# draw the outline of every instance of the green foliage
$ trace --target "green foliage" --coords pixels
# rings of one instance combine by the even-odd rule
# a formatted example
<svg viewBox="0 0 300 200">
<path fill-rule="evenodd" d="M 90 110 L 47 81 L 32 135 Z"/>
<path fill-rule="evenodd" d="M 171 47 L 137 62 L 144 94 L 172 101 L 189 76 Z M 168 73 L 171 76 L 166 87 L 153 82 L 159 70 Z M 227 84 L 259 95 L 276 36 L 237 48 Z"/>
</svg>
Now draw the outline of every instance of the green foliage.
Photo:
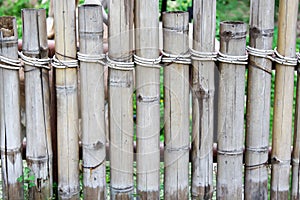
<svg viewBox="0 0 300 200">
<path fill-rule="evenodd" d="M 36 186 L 35 181 L 35 177 L 33 173 L 32 173 L 30 168 L 26 167 L 23 170 L 23 175 L 21 175 L 21 176 L 17 178 L 17 181 L 24 184 L 23 186 L 24 188 L 24 193 L 25 199 L 28 199 L 28 193 L 29 189 L 34 187 Z"/>
<path fill-rule="evenodd" d="M 187 11 L 189 6 L 190 8 L 192 5 L 192 0 L 179 0 L 173 1 L 175 0 L 171 1 L 169 1 L 171 0 L 167 1 L 167 11 L 179 11 L 177 10 L 183 11 Z"/>
</svg>

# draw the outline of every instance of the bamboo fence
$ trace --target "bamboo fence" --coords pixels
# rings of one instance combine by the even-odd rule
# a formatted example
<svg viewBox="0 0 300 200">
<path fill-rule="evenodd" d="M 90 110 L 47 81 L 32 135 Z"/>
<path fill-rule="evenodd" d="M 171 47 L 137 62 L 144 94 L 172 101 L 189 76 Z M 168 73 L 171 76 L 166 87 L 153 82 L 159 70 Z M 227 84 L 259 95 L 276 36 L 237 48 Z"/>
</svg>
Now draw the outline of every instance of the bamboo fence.
<svg viewBox="0 0 300 200">
<path fill-rule="evenodd" d="M 48 44 L 46 34 L 46 10 L 42 9 L 25 9 L 22 10 L 23 28 L 23 35 L 22 58 L 24 63 L 25 81 L 26 118 L 26 141 L 28 145 L 26 153 L 26 158 L 27 164 L 31 171 L 31 173 L 35 178 L 34 182 L 36 186 L 29 189 L 29 198 L 36 199 L 47 199 L 52 197 L 52 186 L 53 182 L 52 169 L 52 149 L 51 136 L 50 113 L 50 99 L 49 76 Z"/>
<path fill-rule="evenodd" d="M 2 199 L 80 199 L 107 199 L 109 190 L 110 199 L 213 199 L 216 191 L 216 199 L 275 199 L 300 199 L 299 172 L 300 138 L 299 134 L 300 90 L 300 80 L 297 72 L 297 85 L 294 136 L 292 141 L 293 100 L 295 68 L 300 60 L 300 56 L 296 52 L 296 27 L 299 2 L 295 0 L 281 0 L 279 6 L 278 47 L 273 50 L 274 22 L 274 0 L 250 0 L 250 10 L 249 47 L 246 47 L 247 25 L 242 22 L 220 22 L 220 51 L 215 47 L 216 1 L 194 1 L 194 11 L 193 30 L 189 30 L 188 13 L 179 11 L 162 13 L 163 38 L 159 36 L 159 0 L 110 0 L 109 5 L 108 54 L 105 54 L 105 43 L 103 37 L 105 14 L 99 1 L 88 1 L 78 8 L 78 31 L 76 25 L 76 1 L 56 0 L 54 6 L 55 28 L 55 57 L 47 58 L 53 45 L 48 46 L 46 26 L 46 12 L 42 9 L 22 9 L 23 27 L 22 47 L 18 49 L 16 21 L 15 17 L 0 17 L 0 138 L 2 189 Z M 22 149 L 20 94 L 20 73 L 25 70 L 26 139 Z M 271 78 L 275 71 L 275 89 L 272 146 L 270 140 Z M 160 143 L 161 112 L 160 107 L 162 95 L 164 106 L 164 144 Z M 213 144 L 214 122 L 217 118 L 217 144 Z M 133 114 L 133 98 L 136 94 L 136 125 Z M 29 174 L 23 173 L 23 157 L 27 162 Z M 213 179 L 213 162 L 217 163 L 217 179 Z M 160 94 L 161 73 L 163 73 L 164 93 Z M 58 196 L 51 187 L 58 181 Z M 189 45 L 189 31 L 193 31 L 193 41 Z M 106 81 L 105 65 L 108 65 L 108 81 Z M 29 182 L 33 183 L 26 191 L 23 187 Z M 108 120 L 105 111 L 106 100 L 108 104 Z M 214 101 L 218 102 L 217 117 L 214 105 Z M 159 42 L 163 39 L 163 48 L 159 50 Z M 220 79 L 217 85 L 216 67 Z M 82 173 L 82 192 L 79 184 Z M 108 86 L 108 98 L 104 96 Z M 269 166 L 273 166 L 270 179 L 270 173 Z M 165 165 L 162 171 L 160 161 Z"/>
</svg>

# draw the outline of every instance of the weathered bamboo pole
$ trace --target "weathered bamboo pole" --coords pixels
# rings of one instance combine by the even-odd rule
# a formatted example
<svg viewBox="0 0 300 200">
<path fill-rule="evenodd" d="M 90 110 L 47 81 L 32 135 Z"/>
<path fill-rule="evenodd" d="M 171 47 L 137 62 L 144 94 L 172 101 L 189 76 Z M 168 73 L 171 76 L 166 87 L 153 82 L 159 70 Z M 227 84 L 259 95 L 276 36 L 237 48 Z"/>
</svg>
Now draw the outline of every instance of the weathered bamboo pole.
<svg viewBox="0 0 300 200">
<path fill-rule="evenodd" d="M 178 62 L 179 57 L 188 54 L 189 50 L 188 36 L 189 26 L 189 16 L 187 12 L 165 12 L 163 15 L 163 50 L 165 55 L 170 54 L 179 56 L 164 67 L 164 89 L 165 111 L 164 115 L 165 121 L 165 141 L 164 162 L 165 166 L 164 179 L 164 199 L 188 199 L 189 189 L 189 145 L 190 147 L 189 137 L 189 64 L 185 64 Z"/>
<path fill-rule="evenodd" d="M 287 66 L 285 62 L 284 64 L 276 64 L 275 88 L 274 105 L 273 135 L 272 146 L 272 166 L 271 189 L 271 199 L 288 199 L 289 192 L 290 172 L 290 164 L 291 156 L 290 151 L 291 145 L 292 123 L 293 100 L 294 88 L 294 66 Z M 289 58 L 295 58 L 297 21 L 298 8 L 299 0 L 281 0 L 279 6 L 278 36 L 277 49 L 279 54 Z"/>
<path fill-rule="evenodd" d="M 85 4 L 79 7 L 79 41 L 80 53 L 78 57 L 80 61 L 80 72 L 81 100 L 82 132 L 83 176 L 83 193 L 85 199 L 106 199 L 106 161 L 105 163 L 106 155 L 105 114 L 105 110 L 104 67 L 102 62 L 101 64 L 101 56 L 103 53 L 103 33 L 102 6 Z"/>
<path fill-rule="evenodd" d="M 0 17 L 0 84 L 0 116 L 1 146 L 0 145 L 1 156 L 2 181 L 3 191 L 2 189 L 3 199 L 23 199 L 23 183 L 16 180 L 23 175 L 21 150 L 22 146 L 20 112 L 20 99 L 19 76 L 19 66 L 15 66 L 11 64 L 18 64 L 18 48 L 17 44 L 18 40 L 16 20 L 14 17 Z M 5 62 L 4 58 L 8 58 L 9 62 Z"/>
<path fill-rule="evenodd" d="M 220 25 L 220 35 L 221 39 L 220 46 L 221 57 L 219 59 L 220 82 L 219 86 L 218 125 L 218 152 L 217 191 L 217 199 L 242 199 L 243 185 L 243 158 L 244 136 L 244 104 L 245 82 L 245 64 L 237 58 L 244 59 L 248 59 L 245 55 L 246 43 L 246 37 L 247 27 L 245 23 L 239 22 L 222 22 Z"/>
<path fill-rule="evenodd" d="M 245 167 L 245 199 L 268 199 L 268 172 L 267 165 L 268 161 L 269 139 L 270 105 L 271 79 L 272 61 L 266 58 L 266 57 L 270 51 L 272 55 L 272 47 L 274 28 L 274 0 L 252 0 L 250 6 L 251 13 L 250 24 L 250 58 L 248 72 L 247 115 L 246 138 Z M 258 56 L 254 54 L 258 52 Z"/>
<path fill-rule="evenodd" d="M 135 0 L 135 36 L 136 60 L 141 62 L 141 65 L 136 65 L 136 85 L 137 107 L 137 124 L 136 128 L 137 140 L 137 192 L 140 199 L 159 199 L 160 183 L 160 139 L 160 66 L 148 62 L 150 60 L 159 62 L 159 34 L 159 4 L 158 0 Z"/>
<path fill-rule="evenodd" d="M 192 153 L 192 186 L 191 190 L 193 199 L 211 199 L 213 192 L 213 146 L 214 124 L 214 107 L 215 79 L 214 74 L 216 66 L 214 60 L 209 57 L 205 58 L 197 57 L 197 53 L 192 53 L 193 65 L 193 75 L 192 79 L 193 95 L 193 120 Z M 216 13 L 216 0 L 211 1 L 201 0 L 199 1 L 194 1 L 193 7 L 195 16 L 193 26 L 193 46 L 194 52 L 198 52 L 202 54 L 209 54 L 215 51 L 215 35 Z"/>
<path fill-rule="evenodd" d="M 78 133 L 78 108 L 77 75 L 77 64 L 75 60 L 77 51 L 76 46 L 76 33 L 75 12 L 76 8 L 75 1 L 63 0 L 64 1 L 56 0 L 54 2 L 54 11 L 55 19 L 60 19 L 55 21 L 55 48 L 56 52 L 55 54 L 57 61 L 53 64 L 56 68 L 56 83 L 57 105 L 57 138 L 58 160 L 58 182 L 59 198 L 64 199 L 79 199 L 79 156 Z"/>
<path fill-rule="evenodd" d="M 110 147 L 110 158 L 111 170 L 110 168 L 111 179 L 110 183 L 111 187 L 111 192 L 110 194 L 112 199 L 131 199 L 134 190 L 133 173 L 133 103 L 132 99 L 133 89 L 133 63 L 131 63 L 132 59 L 133 41 L 133 1 L 131 0 L 120 1 L 116 0 L 110 1 L 109 14 L 109 50 L 108 54 L 109 72 L 109 79 L 108 83 L 109 93 L 109 115 Z"/>
<path fill-rule="evenodd" d="M 52 197 L 52 149 L 51 136 L 50 113 L 50 99 L 49 74 L 48 47 L 46 23 L 46 10 L 42 9 L 22 9 L 23 31 L 23 44 L 22 48 L 23 54 L 23 59 L 25 66 L 25 91 L 26 113 L 26 135 L 27 147 L 26 156 L 27 164 L 35 178 L 34 182 L 35 186 L 29 189 L 29 197 L 33 199 L 48 199 Z"/>
</svg>

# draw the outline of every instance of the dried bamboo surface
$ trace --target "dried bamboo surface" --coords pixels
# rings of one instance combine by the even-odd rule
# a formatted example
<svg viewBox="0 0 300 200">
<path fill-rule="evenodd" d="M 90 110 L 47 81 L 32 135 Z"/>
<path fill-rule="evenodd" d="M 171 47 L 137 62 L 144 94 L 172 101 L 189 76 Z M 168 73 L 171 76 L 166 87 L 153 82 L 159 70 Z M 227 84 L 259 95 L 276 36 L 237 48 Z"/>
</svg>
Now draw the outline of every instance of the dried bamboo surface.
<svg viewBox="0 0 300 200">
<path fill-rule="evenodd" d="M 218 116 L 218 155 L 217 159 L 218 163 L 217 180 L 217 199 L 242 199 L 243 187 L 243 159 L 244 137 L 244 104 L 245 82 L 245 64 L 239 64 L 227 63 L 219 62 L 220 81 L 219 85 Z M 220 52 L 226 55 L 237 56 L 244 56 L 246 52 L 246 39 L 247 25 L 241 22 L 222 22 L 220 25 L 220 33 L 221 39 L 220 48 Z"/>
<path fill-rule="evenodd" d="M 160 187 L 160 116 L 160 70 L 159 66 L 152 66 L 148 64 L 148 66 L 136 65 L 136 78 L 137 116 L 136 135 L 137 133 L 137 192 L 140 199 L 159 199 Z M 142 58 L 151 59 L 157 59 L 159 56 L 159 13 L 159 0 L 135 0 L 135 43 L 136 55 Z"/>
<path fill-rule="evenodd" d="M 193 60 L 192 84 L 193 90 L 192 89 L 193 99 L 193 111 L 192 148 L 192 199 L 208 199 L 212 198 L 213 190 L 213 146 L 214 124 L 214 111 L 215 77 L 214 75 L 216 66 L 214 61 L 201 61 Z M 193 24 L 193 49 L 200 52 L 210 53 L 215 51 L 215 35 L 216 13 L 216 0 L 210 1 L 201 0 L 199 1 L 194 1 L 193 5 L 195 18 Z"/>
<path fill-rule="evenodd" d="M 276 64 L 275 88 L 274 103 L 273 135 L 272 142 L 272 167 L 271 190 L 271 199 L 288 199 L 289 195 L 290 171 L 290 164 L 291 156 L 290 152 L 292 133 L 292 123 L 294 84 L 294 67 Z M 277 49 L 280 54 L 286 57 L 295 57 L 296 39 L 296 28 L 299 0 L 281 0 L 279 7 L 278 36 Z"/>
<path fill-rule="evenodd" d="M 21 150 L 22 146 L 20 112 L 20 99 L 19 76 L 19 71 L 16 70 L 0 68 L 0 111 L 1 109 L 0 116 L 1 121 L 0 124 L 0 135 L 1 141 L 0 145 L 2 173 L 3 199 L 23 199 L 23 183 L 16 180 L 23 175 L 22 162 L 22 157 Z M 7 58 L 14 60 L 18 59 L 18 48 L 17 44 L 18 38 L 16 20 L 14 17 L 0 17 L 0 55 Z"/>
<path fill-rule="evenodd" d="M 108 99 L 109 103 L 109 121 L 110 157 L 110 171 L 111 179 L 110 183 L 111 187 L 111 199 L 131 199 L 134 190 L 133 173 L 133 102 L 132 98 L 134 85 L 133 84 L 133 69 L 115 68 L 110 67 L 109 70 L 108 90 L 109 95 Z M 128 63 L 132 61 L 133 39 L 133 12 L 134 4 L 133 0 L 127 0 L 123 1 L 115 0 L 110 1 L 109 14 L 109 36 L 108 40 L 109 44 L 109 48 L 108 57 L 113 61 L 117 62 Z"/>
<path fill-rule="evenodd" d="M 35 176 L 35 186 L 29 189 L 29 197 L 33 199 L 48 199 L 52 197 L 52 186 L 53 182 L 52 175 L 52 149 L 51 136 L 50 113 L 50 99 L 49 76 L 49 70 L 44 68 L 33 66 L 24 59 L 25 67 L 25 89 L 26 111 L 26 139 L 28 146 L 26 153 L 27 164 L 31 171 L 30 174 Z M 48 59 L 48 44 L 46 30 L 46 10 L 42 9 L 22 9 L 23 29 L 23 42 L 22 51 L 25 56 L 33 58 L 44 59 Z"/>
<path fill-rule="evenodd" d="M 64 199 L 79 199 L 79 194 L 79 139 L 78 131 L 79 127 L 78 114 L 78 100 L 77 77 L 77 68 L 66 68 L 64 69 L 56 68 L 56 84 L 57 106 L 57 140 L 58 162 L 58 184 L 59 198 Z M 61 19 L 59 20 L 55 20 L 55 55 L 58 60 L 66 61 L 75 60 L 77 51 L 76 46 L 76 25 L 75 12 L 76 8 L 75 1 L 64 0 L 62 1 L 56 0 L 54 3 L 54 15 L 55 19 Z"/>
<path fill-rule="evenodd" d="M 272 61 L 266 58 L 254 56 L 250 56 L 248 72 L 247 112 L 246 141 L 245 166 L 245 192 L 245 199 L 268 199 L 268 170 L 267 168 L 269 148 L 270 108 L 271 80 Z M 274 9 L 275 5 L 273 0 L 262 0 L 258 1 L 252 0 L 250 5 L 251 9 L 250 28 L 250 47 L 263 50 L 271 50 L 272 48 L 274 30 Z"/>
<path fill-rule="evenodd" d="M 83 60 L 80 61 L 80 77 L 81 95 L 82 137 L 83 169 L 83 194 L 85 199 L 106 199 L 106 153 L 105 116 L 104 70 L 104 66 L 95 59 L 94 62 L 90 62 Z M 96 56 L 103 54 L 103 29 L 102 10 L 101 6 L 91 5 L 83 5 L 79 7 L 79 41 L 80 53 L 85 55 Z"/>
<path fill-rule="evenodd" d="M 164 69 L 164 91 L 165 109 L 164 113 L 165 127 L 164 126 L 165 140 L 164 163 L 165 164 L 164 179 L 164 199 L 188 199 L 189 189 L 189 148 L 190 144 L 189 127 L 189 64 L 167 63 Z M 163 15 L 163 30 L 164 36 L 163 47 L 163 51 L 168 54 L 179 55 L 177 56 L 186 55 L 189 50 L 188 35 L 188 12 L 165 12 Z"/>
</svg>

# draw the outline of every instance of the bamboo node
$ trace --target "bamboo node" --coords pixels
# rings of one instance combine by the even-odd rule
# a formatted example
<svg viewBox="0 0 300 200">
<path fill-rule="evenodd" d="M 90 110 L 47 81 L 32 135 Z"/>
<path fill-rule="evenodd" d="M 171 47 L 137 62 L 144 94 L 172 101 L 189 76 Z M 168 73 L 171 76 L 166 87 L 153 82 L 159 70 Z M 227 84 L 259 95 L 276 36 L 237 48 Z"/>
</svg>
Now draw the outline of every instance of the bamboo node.
<svg viewBox="0 0 300 200">
<path fill-rule="evenodd" d="M 137 99 L 139 102 L 148 103 L 159 103 L 160 101 L 160 96 L 146 96 L 138 95 Z"/>
<path fill-rule="evenodd" d="M 189 49 L 187 52 L 178 54 L 173 54 L 167 53 L 162 50 L 162 52 L 161 50 L 163 56 L 162 58 L 162 62 L 165 63 L 172 63 L 183 64 L 190 65 L 191 63 L 191 55 Z"/>
<path fill-rule="evenodd" d="M 0 149 L 2 153 L 0 154 L 9 155 L 13 155 L 17 153 L 21 153 L 22 148 L 22 144 L 20 144 L 20 147 L 13 148 L 9 149 L 6 147 L 1 147 L 1 149 Z"/>
<path fill-rule="evenodd" d="M 54 68 L 61 69 L 73 68 L 77 68 L 78 66 L 78 60 L 73 59 L 67 60 L 61 60 L 57 59 L 55 55 L 54 55 L 52 59 L 52 65 Z"/>
<path fill-rule="evenodd" d="M 263 147 L 257 148 L 250 147 L 246 147 L 246 151 L 254 153 L 268 153 L 269 151 L 269 147 L 267 146 Z"/>
<path fill-rule="evenodd" d="M 290 165 L 291 161 L 292 160 L 282 160 L 278 158 L 275 156 L 271 158 L 271 164 L 273 165 L 277 164 L 278 165 Z"/>
<path fill-rule="evenodd" d="M 192 60 L 201 61 L 217 61 L 217 59 L 218 53 L 216 52 L 202 52 L 195 50 L 191 48 L 190 47 L 191 58 Z"/>
<path fill-rule="evenodd" d="M 243 155 L 244 151 L 243 149 L 239 150 L 232 150 L 234 151 L 227 150 L 229 151 L 224 150 L 220 150 L 218 149 L 217 151 L 218 155 L 233 156 L 238 156 Z"/>
<path fill-rule="evenodd" d="M 14 70 L 18 70 L 22 67 L 21 62 L 19 59 L 13 59 L 5 57 L 1 55 L 0 56 L 0 68 Z"/>
<path fill-rule="evenodd" d="M 18 54 L 20 57 L 23 63 L 30 66 L 35 67 L 42 68 L 50 70 L 51 69 L 49 65 L 51 60 L 49 59 L 51 58 L 46 58 L 42 59 L 29 57 L 24 55 L 23 52 L 18 52 Z"/>
<path fill-rule="evenodd" d="M 188 151 L 190 148 L 190 146 L 188 145 L 180 147 L 174 147 L 176 148 L 166 146 L 165 149 L 165 150 L 169 152 L 176 151 Z"/>
<path fill-rule="evenodd" d="M 299 159 L 297 159 L 293 158 L 292 161 L 292 165 L 295 166 L 296 165 L 297 167 L 300 163 Z"/>
<path fill-rule="evenodd" d="M 157 58 L 143 58 L 138 56 L 134 54 L 134 60 L 135 64 L 140 65 L 138 66 L 153 68 L 160 68 L 161 66 L 159 65 L 162 59 L 162 56 L 160 56 Z"/>
<path fill-rule="evenodd" d="M 87 169 L 93 170 L 99 167 L 105 163 L 106 162 L 106 158 L 104 158 L 100 163 L 94 166 L 87 166 L 84 164 L 82 164 L 82 168 Z"/>
<path fill-rule="evenodd" d="M 94 55 L 86 54 L 78 52 L 77 55 L 78 56 L 78 60 L 82 62 L 93 63 L 99 63 L 103 65 L 105 65 L 105 61 L 106 55 L 104 54 Z"/>
<path fill-rule="evenodd" d="M 106 56 L 107 62 L 107 66 L 112 69 L 124 71 L 130 71 L 134 70 L 134 62 L 125 62 L 115 61 L 109 58 L 109 56 Z"/>
<path fill-rule="evenodd" d="M 259 164 L 253 165 L 246 165 L 245 163 L 245 168 L 249 169 L 247 170 L 253 169 L 251 170 L 256 169 L 258 169 L 263 167 L 267 167 L 268 165 L 268 160 L 264 162 Z"/>
<path fill-rule="evenodd" d="M 244 65 L 248 64 L 248 54 L 246 51 L 245 55 L 239 56 L 230 55 L 224 54 L 220 52 L 218 54 L 217 60 L 220 62 L 232 64 Z"/>
<path fill-rule="evenodd" d="M 116 188 L 111 186 L 111 193 L 113 194 L 124 193 L 128 193 L 133 191 L 134 190 L 134 186 L 133 185 L 125 188 Z"/>
</svg>

